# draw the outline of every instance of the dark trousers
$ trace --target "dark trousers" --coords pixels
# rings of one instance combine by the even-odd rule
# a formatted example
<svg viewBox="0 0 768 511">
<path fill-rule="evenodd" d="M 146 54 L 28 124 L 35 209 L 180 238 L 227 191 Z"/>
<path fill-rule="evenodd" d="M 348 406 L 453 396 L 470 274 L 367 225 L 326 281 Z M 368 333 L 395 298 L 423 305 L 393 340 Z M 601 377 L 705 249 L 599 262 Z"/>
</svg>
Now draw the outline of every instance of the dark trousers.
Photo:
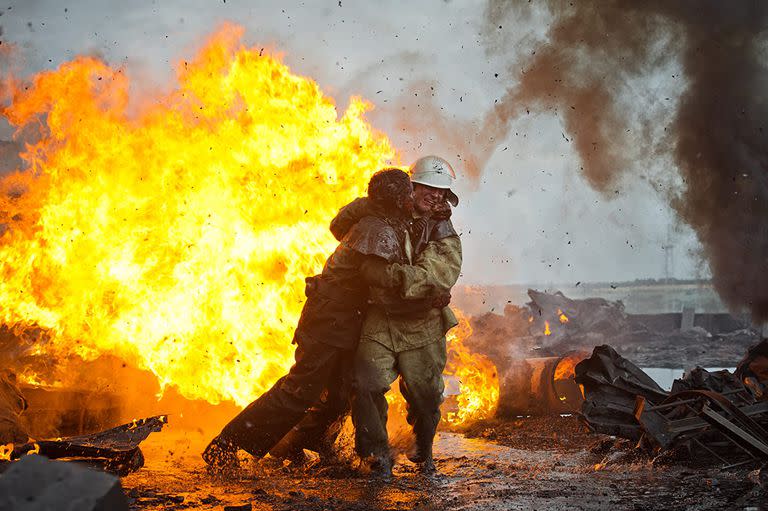
<svg viewBox="0 0 768 511">
<path fill-rule="evenodd" d="M 269 453 L 274 457 L 291 459 L 302 456 L 304 449 L 315 451 L 325 458 L 334 458 L 334 445 L 350 412 L 351 407 L 349 378 L 345 376 L 344 380 L 330 382 L 327 390 L 321 397 L 307 412 L 299 423 L 291 429 Z"/>
<path fill-rule="evenodd" d="M 273 387 L 249 405 L 222 429 L 221 437 L 258 458 L 262 457 L 271 449 L 304 418 L 307 411 L 332 389 L 336 387 L 341 375 L 348 374 L 354 351 L 350 349 L 344 349 L 313 341 L 303 340 L 298 344 L 295 354 L 295 362 L 288 374 L 277 381 Z M 336 411 L 328 412 L 338 415 Z"/>
</svg>

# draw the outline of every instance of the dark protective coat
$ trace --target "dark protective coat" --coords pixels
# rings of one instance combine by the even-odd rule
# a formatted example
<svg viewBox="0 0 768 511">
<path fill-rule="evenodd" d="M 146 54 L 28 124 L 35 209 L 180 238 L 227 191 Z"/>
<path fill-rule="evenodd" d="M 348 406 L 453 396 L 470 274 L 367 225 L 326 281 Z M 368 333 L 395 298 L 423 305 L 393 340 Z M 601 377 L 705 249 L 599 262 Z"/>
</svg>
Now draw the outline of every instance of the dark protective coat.
<svg viewBox="0 0 768 511">
<path fill-rule="evenodd" d="M 365 268 L 379 261 L 389 263 L 402 261 L 406 258 L 398 240 L 397 225 L 381 217 L 367 215 L 349 229 L 332 255 L 328 258 L 321 274 L 306 279 L 306 301 L 294 337 L 294 342 L 299 343 L 304 339 L 347 349 L 355 348 L 359 339 L 363 316 L 369 295 L 369 286 L 365 276 Z"/>
</svg>

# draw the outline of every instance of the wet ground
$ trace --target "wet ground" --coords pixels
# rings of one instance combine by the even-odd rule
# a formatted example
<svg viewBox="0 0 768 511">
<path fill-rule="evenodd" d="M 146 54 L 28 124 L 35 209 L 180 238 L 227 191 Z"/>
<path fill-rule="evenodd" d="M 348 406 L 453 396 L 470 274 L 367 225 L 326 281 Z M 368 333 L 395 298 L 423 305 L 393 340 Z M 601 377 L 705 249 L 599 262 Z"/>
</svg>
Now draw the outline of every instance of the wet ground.
<svg viewBox="0 0 768 511">
<path fill-rule="evenodd" d="M 572 416 L 475 425 L 468 433 L 473 439 L 458 433 L 441 432 L 436 444 L 438 475 L 424 476 L 400 455 L 392 482 L 370 481 L 345 464 L 326 465 L 312 460 L 300 466 L 267 460 L 257 464 L 246 464 L 237 477 L 227 479 L 210 477 L 205 471 L 199 453 L 205 440 L 203 433 L 168 430 L 153 436 L 142 446 L 148 463 L 142 470 L 123 479 L 123 486 L 130 499 L 132 509 L 151 510 L 191 509 L 196 510 L 248 509 L 259 510 L 389 510 L 432 509 L 449 510 L 587 509 L 591 510 L 694 509 L 762 509 L 768 494 L 756 481 L 756 473 L 746 470 L 725 472 L 714 469 L 693 469 L 680 466 L 656 466 L 648 459 L 642 459 L 626 450 L 606 448 L 606 438 L 586 432 Z"/>
</svg>

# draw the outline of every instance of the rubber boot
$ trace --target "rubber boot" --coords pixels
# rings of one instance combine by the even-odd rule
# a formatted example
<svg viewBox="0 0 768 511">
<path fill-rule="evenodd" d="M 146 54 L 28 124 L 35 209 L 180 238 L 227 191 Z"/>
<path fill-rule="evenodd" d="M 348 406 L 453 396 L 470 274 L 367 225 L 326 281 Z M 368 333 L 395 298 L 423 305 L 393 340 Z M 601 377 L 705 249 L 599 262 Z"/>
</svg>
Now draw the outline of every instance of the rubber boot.
<svg viewBox="0 0 768 511">
<path fill-rule="evenodd" d="M 365 475 L 372 479 L 390 480 L 393 476 L 393 459 L 389 456 L 369 456 L 361 461 L 361 472 Z"/>
</svg>

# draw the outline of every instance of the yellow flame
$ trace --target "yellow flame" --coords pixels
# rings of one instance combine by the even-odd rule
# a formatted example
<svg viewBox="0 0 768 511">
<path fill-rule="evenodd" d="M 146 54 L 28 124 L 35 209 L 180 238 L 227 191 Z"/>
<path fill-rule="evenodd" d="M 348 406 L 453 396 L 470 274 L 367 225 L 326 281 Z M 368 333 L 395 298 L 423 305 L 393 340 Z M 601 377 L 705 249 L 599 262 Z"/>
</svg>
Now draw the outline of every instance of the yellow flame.
<svg viewBox="0 0 768 511">
<path fill-rule="evenodd" d="M 545 321 L 545 326 L 544 335 L 548 336 L 551 335 L 551 331 L 549 322 L 547 321 Z"/>
<path fill-rule="evenodd" d="M 561 359 L 556 367 L 553 379 L 556 380 L 562 380 L 576 377 L 575 376 L 575 366 L 590 355 L 587 353 L 578 352 L 566 356 Z"/>
<path fill-rule="evenodd" d="M 468 319 L 464 315 L 457 311 L 459 325 L 450 331 L 447 336 L 448 350 L 448 359 L 445 374 L 454 376 L 459 380 L 458 411 L 446 414 L 445 420 L 448 424 L 456 426 L 475 420 L 491 417 L 495 412 L 498 403 L 499 393 L 499 384 L 497 371 L 495 365 L 486 357 L 480 354 L 471 352 L 463 342 L 472 334 L 472 329 Z"/>
<path fill-rule="evenodd" d="M 242 28 L 225 25 L 194 58 L 178 65 L 178 88 L 167 93 L 135 98 L 128 73 L 90 57 L 79 57 L 16 87 L 2 115 L 21 131 L 41 126 L 41 137 L 21 155 L 29 167 L 0 180 L 0 221 L 9 228 L 0 238 L 0 322 L 19 328 L 37 326 L 49 332 L 51 341 L 39 349 L 53 356 L 79 355 L 88 360 L 108 352 L 154 373 L 163 388 L 172 384 L 186 398 L 201 398 L 213 403 L 231 399 L 243 406 L 267 389 L 291 364 L 293 349 L 290 341 L 304 298 L 304 277 L 316 273 L 336 245 L 327 225 L 340 206 L 363 194 L 370 175 L 397 157 L 388 140 L 368 125 L 362 116 L 370 104 L 353 97 L 343 115 L 313 80 L 293 74 L 278 58 L 241 45 Z"/>
<path fill-rule="evenodd" d="M 569 322 L 569 318 L 561 311 L 563 310 L 558 309 L 558 317 L 561 324 L 564 324 Z"/>
<path fill-rule="evenodd" d="M 40 450 L 39 444 L 35 443 L 33 445 L 33 449 L 29 450 L 27 453 L 27 455 L 34 454 L 38 454 Z"/>
<path fill-rule="evenodd" d="M 0 461 L 10 461 L 14 446 L 13 442 L 2 445 L 0 445 Z"/>
</svg>

